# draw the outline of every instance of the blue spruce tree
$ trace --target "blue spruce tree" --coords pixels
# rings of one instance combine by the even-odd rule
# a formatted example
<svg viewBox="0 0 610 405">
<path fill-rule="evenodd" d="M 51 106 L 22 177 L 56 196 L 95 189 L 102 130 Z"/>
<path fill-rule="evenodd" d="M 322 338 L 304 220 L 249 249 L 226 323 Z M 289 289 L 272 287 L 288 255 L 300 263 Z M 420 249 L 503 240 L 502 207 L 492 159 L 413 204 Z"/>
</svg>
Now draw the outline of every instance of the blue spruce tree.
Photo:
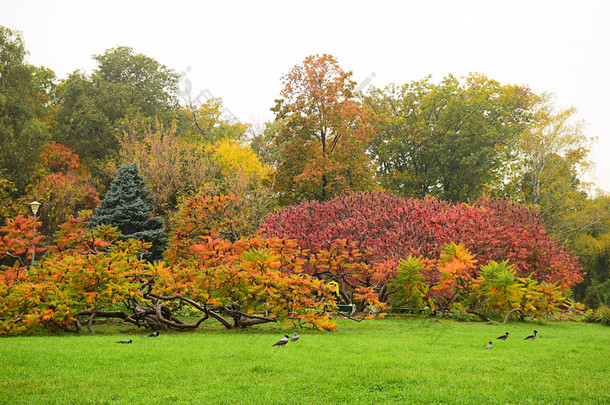
<svg viewBox="0 0 610 405">
<path fill-rule="evenodd" d="M 121 239 L 125 240 L 132 238 L 152 243 L 149 254 L 144 257 L 149 261 L 160 260 L 168 244 L 168 240 L 163 219 L 159 217 L 151 217 L 153 198 L 150 194 L 144 179 L 139 173 L 136 162 L 121 167 L 118 172 L 100 205 L 97 209 L 91 220 L 93 226 L 104 224 L 115 226 L 122 234 Z"/>
</svg>

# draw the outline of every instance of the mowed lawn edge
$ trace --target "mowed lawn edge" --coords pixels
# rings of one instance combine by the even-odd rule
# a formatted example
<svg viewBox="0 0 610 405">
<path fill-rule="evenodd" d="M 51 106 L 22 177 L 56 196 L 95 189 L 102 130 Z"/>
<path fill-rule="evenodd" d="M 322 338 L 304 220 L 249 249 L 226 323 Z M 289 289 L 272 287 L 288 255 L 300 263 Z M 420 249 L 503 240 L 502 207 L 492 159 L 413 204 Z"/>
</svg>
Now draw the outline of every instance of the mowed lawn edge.
<svg viewBox="0 0 610 405">
<path fill-rule="evenodd" d="M 321 332 L 299 329 L 300 341 L 281 347 L 271 347 L 284 334 L 291 335 L 295 329 L 287 326 L 275 326 L 243 332 L 205 328 L 195 333 L 162 333 L 156 338 L 148 338 L 144 330 L 117 333 L 0 338 L 0 404 L 160 404 L 164 403 L 239 404 L 309 404 L 346 403 L 371 404 L 416 403 L 469 404 L 477 403 L 520 404 L 610 403 L 610 328 L 602 325 L 570 322 L 488 324 L 473 322 L 462 323 L 436 319 L 383 319 L 358 323 L 340 319 L 337 332 Z M 533 341 L 523 340 L 536 328 L 540 335 Z M 494 338 L 510 331 L 509 337 L 505 342 Z M 132 339 L 132 344 L 116 344 L 123 339 Z M 494 349 L 484 349 L 491 340 Z"/>
</svg>

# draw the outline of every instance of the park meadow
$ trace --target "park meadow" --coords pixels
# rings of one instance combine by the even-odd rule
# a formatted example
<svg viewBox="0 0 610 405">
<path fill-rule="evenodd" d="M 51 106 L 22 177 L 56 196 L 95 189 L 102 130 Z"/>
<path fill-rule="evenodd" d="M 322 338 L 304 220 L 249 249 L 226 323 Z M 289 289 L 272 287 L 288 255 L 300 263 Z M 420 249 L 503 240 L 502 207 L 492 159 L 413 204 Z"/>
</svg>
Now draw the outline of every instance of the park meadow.
<svg viewBox="0 0 610 405">
<path fill-rule="evenodd" d="M 323 332 L 299 329 L 300 340 L 282 347 L 271 347 L 283 334 L 292 335 L 294 328 L 284 325 L 265 326 L 251 331 L 228 331 L 211 325 L 193 333 L 162 333 L 156 338 L 149 338 L 146 331 L 124 326 L 105 327 L 99 335 L 36 335 L 0 339 L 0 380 L 1 404 L 323 404 L 327 403 L 364 404 L 420 403 L 425 404 L 600 404 L 610 402 L 610 355 L 610 329 L 601 325 L 567 321 L 494 323 L 464 322 L 443 319 L 403 317 L 362 321 L 338 320 L 337 332 Z M 533 341 L 524 340 L 535 328 L 540 335 Z M 507 331 L 511 334 L 505 342 L 495 339 Z M 132 344 L 116 344 L 122 339 L 132 339 Z M 485 349 L 489 341 L 493 341 L 493 349 Z"/>
</svg>

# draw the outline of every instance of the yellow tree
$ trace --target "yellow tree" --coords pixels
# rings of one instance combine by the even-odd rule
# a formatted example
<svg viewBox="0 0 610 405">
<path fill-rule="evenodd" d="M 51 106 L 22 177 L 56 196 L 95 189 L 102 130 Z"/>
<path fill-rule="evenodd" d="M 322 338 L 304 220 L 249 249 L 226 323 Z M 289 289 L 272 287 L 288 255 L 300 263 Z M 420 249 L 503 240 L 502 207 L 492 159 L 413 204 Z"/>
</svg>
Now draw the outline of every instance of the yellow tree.
<svg viewBox="0 0 610 405">
<path fill-rule="evenodd" d="M 221 194 L 235 195 L 240 198 L 233 201 L 238 217 L 236 223 L 236 233 L 241 236 L 249 236 L 256 232 L 260 224 L 275 207 L 275 201 L 270 185 L 271 170 L 268 165 L 262 163 L 255 153 L 248 145 L 244 145 L 229 138 L 225 138 L 211 146 L 211 158 L 218 169 L 219 174 L 218 178 L 219 182 L 218 187 Z"/>
<path fill-rule="evenodd" d="M 281 159 L 278 165 L 275 185 L 281 196 L 281 204 L 293 203 L 304 199 L 327 200 L 335 196 L 355 191 L 364 191 L 374 189 L 373 174 L 370 160 L 365 152 L 365 147 L 373 135 L 369 111 L 356 101 L 354 89 L 356 84 L 351 78 L 351 72 L 344 71 L 333 56 L 325 54 L 309 56 L 282 78 L 283 86 L 281 97 L 272 110 L 276 115 L 276 120 L 284 120 L 286 124 L 276 136 L 274 142 L 281 150 Z"/>
</svg>

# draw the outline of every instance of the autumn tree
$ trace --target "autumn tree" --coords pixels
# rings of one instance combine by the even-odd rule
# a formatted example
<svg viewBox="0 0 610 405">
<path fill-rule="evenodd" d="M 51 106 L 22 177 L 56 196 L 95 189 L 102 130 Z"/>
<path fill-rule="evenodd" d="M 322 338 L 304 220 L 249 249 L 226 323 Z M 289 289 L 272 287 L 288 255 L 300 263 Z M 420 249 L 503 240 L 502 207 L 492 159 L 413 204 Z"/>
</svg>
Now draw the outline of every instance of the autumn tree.
<svg viewBox="0 0 610 405">
<path fill-rule="evenodd" d="M 14 280 L 17 275 L 23 275 L 30 263 L 30 260 L 33 252 L 38 253 L 45 250 L 41 243 L 42 235 L 34 231 L 34 227 L 40 227 L 40 218 L 26 217 L 19 214 L 16 218 L 7 220 L 7 224 L 0 228 L 0 267 L 1 273 L 5 275 L 4 281 L 10 284 L 10 280 Z"/>
<path fill-rule="evenodd" d="M 164 143 L 173 142 L 178 149 L 171 152 L 157 148 L 157 158 L 140 159 L 150 161 L 157 160 L 143 176 L 159 177 L 153 174 L 165 165 L 158 160 L 183 160 L 182 167 L 187 176 L 174 176 L 174 180 L 165 177 L 164 182 L 171 183 L 182 182 L 182 188 L 179 194 L 180 198 L 187 198 L 203 192 L 211 196 L 234 195 L 240 197 L 232 202 L 240 214 L 236 232 L 239 237 L 249 236 L 257 229 L 260 222 L 273 207 L 275 203 L 270 186 L 270 168 L 260 160 L 249 146 L 246 134 L 250 126 L 222 117 L 224 109 L 221 98 L 214 98 L 198 105 L 189 105 L 177 111 L 177 119 L 170 134 L 164 135 Z M 132 147 L 128 144 L 121 147 L 125 160 L 132 154 Z M 137 140 L 137 133 L 130 131 L 129 138 Z M 146 137 L 145 142 L 152 138 Z"/>
<path fill-rule="evenodd" d="M 566 299 L 566 295 L 555 284 L 544 282 L 539 282 L 528 277 L 517 277 L 513 266 L 506 261 L 499 263 L 492 261 L 480 269 L 480 277 L 473 282 L 473 293 L 481 300 L 478 304 L 481 308 L 489 313 L 493 313 L 505 315 L 505 320 L 514 311 L 523 318 L 527 315 L 539 318 L 549 314 L 559 312 L 559 307 Z"/>
<path fill-rule="evenodd" d="M 236 232 L 241 237 L 250 236 L 256 232 L 260 224 L 276 206 L 276 199 L 271 186 L 272 172 L 268 165 L 263 164 L 247 144 L 237 142 L 226 139 L 212 146 L 212 158 L 219 170 L 219 178 L 218 187 L 220 195 L 234 195 L 238 197 L 233 203 L 238 214 L 236 221 Z"/>
<path fill-rule="evenodd" d="M 391 278 L 388 284 L 388 301 L 394 311 L 399 311 L 402 307 L 407 306 L 415 310 L 419 310 L 424 307 L 429 288 L 424 276 L 427 265 L 429 265 L 422 256 L 416 257 L 410 255 L 405 259 L 401 259 L 396 270 L 396 276 Z"/>
<path fill-rule="evenodd" d="M 145 324 L 145 319 L 136 311 L 130 316 L 120 317 L 126 314 L 118 309 L 133 307 L 141 297 L 142 277 L 146 275 L 146 263 L 137 259 L 138 252 L 145 251 L 149 245 L 134 239 L 119 241 L 116 228 L 104 225 L 92 230 L 88 227 L 91 211 L 83 211 L 79 217 L 71 217 L 57 232 L 55 242 L 39 262 L 25 272 L 16 273 L 11 269 L 0 273 L 0 334 L 18 334 L 36 325 L 52 331 L 80 331 L 84 322 L 88 322 L 88 328 L 92 331 L 91 323 L 96 315 L 120 318 L 138 325 Z M 21 250 L 16 232 L 5 234 L 10 243 L 0 250 L 0 258 L 7 254 L 14 256 Z"/>
<path fill-rule="evenodd" d="M 517 86 L 503 85 L 480 74 L 471 74 L 462 81 L 450 74 L 438 84 L 432 83 L 430 77 L 399 86 L 391 85 L 383 89 L 371 90 L 364 98 L 364 103 L 374 111 L 375 136 L 370 145 L 370 150 L 377 167 L 377 176 L 385 190 L 402 196 L 420 198 L 430 195 L 445 200 L 458 202 L 476 198 L 484 193 L 499 177 L 508 152 L 529 118 L 529 105 L 532 97 L 527 89 Z"/>
<path fill-rule="evenodd" d="M 236 215 L 231 202 L 235 200 L 234 196 L 211 197 L 200 195 L 184 201 L 179 214 L 180 222 L 174 233 L 166 256 L 168 265 L 173 267 L 169 289 L 184 284 L 179 291 L 191 291 L 214 305 L 226 303 L 224 295 L 239 294 L 232 289 L 243 288 L 254 280 L 254 285 L 246 288 L 255 291 L 249 295 L 240 292 L 242 299 L 227 302 L 240 303 L 240 309 L 216 307 L 215 312 L 237 318 L 237 322 L 268 322 L 280 314 L 286 319 L 285 305 L 292 307 L 295 314 L 287 318 L 312 323 L 317 327 L 327 329 L 324 312 L 333 310 L 335 300 L 330 297 L 329 281 L 338 281 L 341 287 L 341 293 L 345 302 L 358 304 L 363 308 L 370 305 L 381 306 L 378 300 L 369 294 L 375 290 L 364 285 L 353 285 L 356 278 L 373 274 L 373 269 L 360 261 L 360 255 L 354 247 L 340 242 L 333 245 L 330 249 L 318 251 L 316 255 L 311 255 L 301 249 L 295 241 L 282 238 L 266 238 L 258 236 L 233 241 Z M 277 291 L 267 296 L 268 304 L 258 298 L 256 302 L 249 302 L 252 297 L 256 298 L 256 292 L 266 290 L 260 286 L 259 276 L 269 281 L 262 282 L 268 288 L 278 289 L 288 279 L 302 284 L 303 289 L 295 289 L 287 296 Z M 319 306 L 319 298 L 309 297 L 316 303 L 315 307 L 302 306 L 304 302 L 301 293 L 308 293 L 319 289 L 317 294 L 325 300 L 327 307 Z M 264 312 L 275 306 L 277 311 L 270 316 L 256 315 L 257 321 L 244 309 L 262 305 Z M 240 287 L 236 282 L 242 276 L 249 280 Z M 259 262 L 255 269 L 251 268 L 250 259 Z M 201 280 L 196 283 L 186 282 L 194 278 Z M 273 278 L 277 278 L 278 284 L 272 283 Z M 228 327 L 228 322 L 217 319 Z M 285 275 L 273 273 L 278 270 Z M 268 275 L 258 274 L 261 270 Z M 285 300 L 295 294 L 292 300 Z M 266 278 L 273 274 L 272 280 Z"/>
<path fill-rule="evenodd" d="M 128 122 L 120 142 L 119 156 L 116 161 L 120 164 L 136 162 L 154 197 L 154 215 L 162 215 L 169 225 L 174 223 L 174 215 L 180 200 L 204 192 L 209 195 L 235 195 L 241 198 L 233 203 L 239 206 L 240 218 L 237 232 L 241 237 L 254 233 L 260 222 L 274 206 L 274 200 L 269 185 L 270 172 L 268 167 L 262 163 L 244 140 L 244 126 L 227 123 L 211 112 L 206 118 L 205 127 L 201 121 L 197 124 L 204 132 L 188 130 L 179 122 L 167 126 L 158 121 L 151 123 L 139 121 Z M 222 105 L 214 103 L 214 111 Z M 198 116 L 198 120 L 203 120 L 202 116 Z"/>
<path fill-rule="evenodd" d="M 479 298 L 484 298 L 482 305 L 485 309 L 492 311 L 499 311 L 505 313 L 519 306 L 523 292 L 514 268 L 508 261 L 498 262 L 492 261 L 480 269 L 480 277 L 476 281 L 476 293 Z"/>
<path fill-rule="evenodd" d="M 29 187 L 26 203 L 33 200 L 41 201 L 44 205 L 44 210 L 40 210 L 40 216 L 42 224 L 38 231 L 50 236 L 57 230 L 60 225 L 66 222 L 71 215 L 75 215 L 82 209 L 92 210 L 98 203 L 99 197 L 92 180 L 80 159 L 70 148 L 50 141 L 41 154 L 40 161 L 36 173 L 37 181 Z"/>
<path fill-rule="evenodd" d="M 240 238 L 252 235 L 266 215 L 274 209 L 276 202 L 271 187 L 271 169 L 268 164 L 257 156 L 247 138 L 247 133 L 251 126 L 222 117 L 224 109 L 220 98 L 213 98 L 199 105 L 190 105 L 179 111 L 178 131 L 180 137 L 206 157 L 214 170 L 214 179 L 197 191 L 204 191 L 209 195 L 234 195 L 240 198 L 231 201 L 240 218 L 236 221 L 236 233 Z"/>
<path fill-rule="evenodd" d="M 302 273 L 303 258 L 294 242 L 277 239 L 263 239 L 259 237 L 239 240 L 235 242 L 212 237 L 202 238 L 199 242 L 192 244 L 178 262 L 170 261 L 172 267 L 163 267 L 160 262 L 155 271 L 156 281 L 150 297 L 162 300 L 181 299 L 183 305 L 188 305 L 202 312 L 201 322 L 209 318 L 219 322 L 228 329 L 241 328 L 272 322 L 286 322 L 301 326 L 312 326 L 322 330 L 334 329 L 335 325 L 330 320 L 328 314 L 334 307 L 328 286 L 321 280 L 317 280 Z"/>
<path fill-rule="evenodd" d="M 324 201 L 337 195 L 354 191 L 369 190 L 373 188 L 372 169 L 370 160 L 365 152 L 366 143 L 373 137 L 369 111 L 357 102 L 354 90 L 356 84 L 351 78 L 351 72 L 344 71 L 333 56 L 324 54 L 307 57 L 302 64 L 297 65 L 282 78 L 283 88 L 274 108 L 277 120 L 283 120 L 285 125 L 274 140 L 277 147 L 281 148 L 281 160 L 277 168 L 275 188 L 281 193 L 282 204 L 309 199 Z"/>
<path fill-rule="evenodd" d="M 328 313 L 335 309 L 329 286 L 322 280 L 316 280 L 302 272 L 303 254 L 293 240 L 250 238 L 233 242 L 219 237 L 219 230 L 223 225 L 223 210 L 233 197 L 200 197 L 186 201 L 179 214 L 184 220 L 172 240 L 168 261 L 150 263 L 137 259 L 140 253 L 151 245 L 134 239 L 120 240 L 117 228 L 104 224 L 92 230 L 88 225 L 91 212 L 82 212 L 79 217 L 71 217 L 56 234 L 55 243 L 41 261 L 26 272 L 0 271 L 0 334 L 18 334 L 34 326 L 41 326 L 48 330 L 78 332 L 86 326 L 93 333 L 93 322 L 114 319 L 137 326 L 155 329 L 193 330 L 206 320 L 216 320 L 229 329 L 247 327 L 270 322 L 285 322 L 304 327 L 314 327 L 321 330 L 333 330 L 335 326 Z M 33 219 L 25 219 L 22 225 L 0 230 L 8 243 L 0 245 L 0 258 L 9 252 L 14 256 L 26 246 L 19 237 L 31 235 Z M 188 306 L 190 315 L 200 313 L 195 323 L 184 319 L 183 312 Z"/>
<path fill-rule="evenodd" d="M 125 130 L 119 140 L 119 152 L 115 163 L 120 166 L 131 163 L 137 163 L 139 171 L 146 180 L 149 189 L 154 197 L 153 214 L 162 216 L 168 221 L 176 208 L 179 201 L 183 196 L 189 196 L 203 189 L 214 189 L 218 170 L 205 148 L 182 139 L 177 132 L 176 124 L 166 125 L 156 119 L 153 123 L 137 120 L 126 123 Z"/>
<path fill-rule="evenodd" d="M 133 163 L 120 168 L 108 191 L 104 197 L 91 220 L 92 226 L 109 225 L 115 226 L 121 233 L 121 240 L 134 239 L 144 241 L 152 244 L 147 259 L 151 261 L 162 259 L 168 241 L 164 226 L 164 221 L 159 217 L 152 217 L 152 198 L 144 180 L 139 173 L 137 164 Z"/>
<path fill-rule="evenodd" d="M 441 248 L 439 257 L 436 264 L 439 280 L 431 289 L 431 293 L 436 293 L 436 299 L 438 306 L 444 309 L 449 309 L 452 303 L 460 298 L 462 298 L 458 301 L 464 301 L 471 292 L 472 285 L 477 273 L 475 254 L 474 256 L 462 243 L 458 244 L 451 242 Z"/>
<path fill-rule="evenodd" d="M 479 268 L 477 273 L 477 258 L 462 245 L 452 242 L 442 247 L 439 259 L 433 260 L 422 256 L 416 257 L 411 256 L 406 260 L 401 260 L 396 276 L 390 279 L 388 298 L 394 309 L 401 309 L 405 304 L 417 309 L 427 302 L 431 311 L 461 316 L 471 314 L 490 322 L 490 316 L 509 318 L 511 314 L 518 315 L 523 319 L 527 316 L 541 318 L 549 314 L 560 312 L 559 305 L 567 301 L 565 292 L 555 284 L 533 280 L 530 276 L 518 277 L 514 266 L 507 261 L 497 262 L 492 260 Z"/>
</svg>

